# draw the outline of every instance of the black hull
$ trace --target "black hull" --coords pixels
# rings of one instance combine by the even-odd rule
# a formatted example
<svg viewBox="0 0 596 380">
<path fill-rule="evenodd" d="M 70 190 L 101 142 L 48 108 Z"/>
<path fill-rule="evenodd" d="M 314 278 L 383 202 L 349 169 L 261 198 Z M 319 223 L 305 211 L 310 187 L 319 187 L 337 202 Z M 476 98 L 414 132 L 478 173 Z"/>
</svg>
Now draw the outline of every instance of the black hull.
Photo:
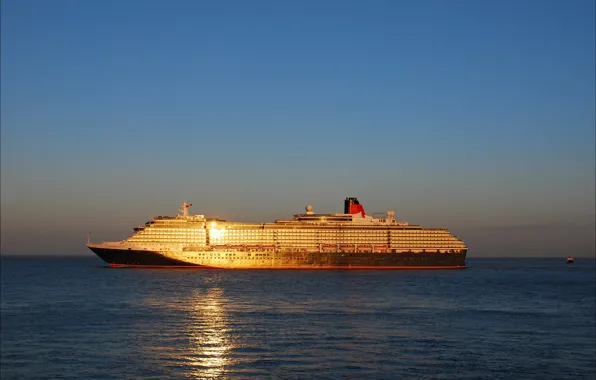
<svg viewBox="0 0 596 380">
<path fill-rule="evenodd" d="M 251 269 L 334 269 L 390 269 L 431 268 L 435 269 L 448 268 L 465 268 L 465 253 L 459 254 L 433 253 L 313 253 L 309 254 L 291 253 L 270 253 L 268 257 L 254 255 L 250 256 L 245 254 L 240 258 L 227 257 L 225 253 L 221 254 L 220 259 L 207 260 L 208 265 L 195 264 L 166 257 L 157 252 L 140 250 L 128 250 L 93 247 L 88 247 L 103 260 L 113 266 L 140 267 L 199 267 Z M 194 253 L 187 253 L 192 257 Z"/>
<path fill-rule="evenodd" d="M 104 248 L 89 247 L 92 251 L 104 261 L 113 266 L 142 266 L 165 267 L 193 267 L 197 265 L 174 259 L 168 258 L 157 252 L 141 250 L 128 250 Z"/>
<path fill-rule="evenodd" d="M 423 254 L 405 253 L 317 253 L 315 254 L 310 254 L 304 259 L 294 259 L 292 254 L 287 254 L 285 258 L 280 258 L 284 266 L 295 266 L 300 267 L 317 266 L 335 268 L 397 269 L 402 268 L 448 268 L 465 267 L 465 254 L 435 254 L 427 253 Z"/>
</svg>

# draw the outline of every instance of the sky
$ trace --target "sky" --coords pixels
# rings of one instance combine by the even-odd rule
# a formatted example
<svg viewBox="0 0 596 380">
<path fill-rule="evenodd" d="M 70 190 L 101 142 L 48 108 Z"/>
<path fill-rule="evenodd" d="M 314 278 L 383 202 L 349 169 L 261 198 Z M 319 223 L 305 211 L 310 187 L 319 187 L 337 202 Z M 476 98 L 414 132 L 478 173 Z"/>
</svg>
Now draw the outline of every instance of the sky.
<svg viewBox="0 0 596 380">
<path fill-rule="evenodd" d="M 343 212 L 343 198 L 356 195 L 369 213 L 395 210 L 398 219 L 425 226 L 447 228 L 467 243 L 470 256 L 595 256 L 596 109 L 595 8 L 594 0 L 561 0 L 281 1 L 154 1 L 2 0 L 1 5 L 1 172 L 1 253 L 92 255 L 85 246 L 88 230 L 95 242 L 121 240 L 132 234 L 132 228 L 157 215 L 174 215 L 181 201 L 193 202 L 192 213 L 250 222 L 265 222 L 302 212 L 308 203 L 318 212 Z"/>
</svg>

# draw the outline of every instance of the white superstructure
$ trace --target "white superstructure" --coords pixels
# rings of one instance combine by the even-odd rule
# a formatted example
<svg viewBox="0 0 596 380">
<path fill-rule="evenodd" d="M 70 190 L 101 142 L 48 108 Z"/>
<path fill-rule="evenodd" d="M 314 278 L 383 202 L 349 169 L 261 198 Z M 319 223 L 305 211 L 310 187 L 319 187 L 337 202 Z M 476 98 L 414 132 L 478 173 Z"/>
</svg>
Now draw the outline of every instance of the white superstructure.
<svg viewBox="0 0 596 380">
<path fill-rule="evenodd" d="M 153 251 L 184 262 L 203 263 L 207 260 L 224 257 L 238 259 L 263 255 L 268 258 L 272 254 L 281 252 L 301 254 L 330 253 L 406 253 L 465 254 L 467 248 L 463 242 L 443 228 L 425 228 L 396 220 L 394 211 L 389 211 L 380 216 L 366 215 L 362 207 L 355 198 L 346 198 L 346 213 L 338 214 L 316 214 L 310 204 L 306 209 L 306 213 L 294 215 L 292 219 L 260 224 L 236 222 L 207 218 L 203 215 L 190 215 L 188 211 L 192 204 L 182 203 L 176 217 L 160 216 L 153 218 L 143 226 L 136 227 L 133 235 L 123 241 L 89 245 L 98 248 Z"/>
</svg>

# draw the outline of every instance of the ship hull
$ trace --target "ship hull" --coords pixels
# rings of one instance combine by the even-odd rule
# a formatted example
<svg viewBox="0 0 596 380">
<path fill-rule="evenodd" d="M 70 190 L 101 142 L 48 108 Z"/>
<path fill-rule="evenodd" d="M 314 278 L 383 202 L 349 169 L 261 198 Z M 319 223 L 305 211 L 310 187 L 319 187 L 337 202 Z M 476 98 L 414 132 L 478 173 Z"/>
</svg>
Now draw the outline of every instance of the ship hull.
<svg viewBox="0 0 596 380">
<path fill-rule="evenodd" d="M 198 265 L 167 257 L 158 252 L 147 250 L 128 250 L 108 248 L 89 247 L 95 254 L 112 267 L 185 267 L 198 267 Z"/>
<path fill-rule="evenodd" d="M 456 254 L 438 253 L 313 253 L 306 254 L 294 252 L 272 253 L 267 257 L 252 256 L 245 253 L 236 255 L 232 258 L 227 252 L 203 254 L 209 258 L 193 260 L 197 253 L 187 252 L 187 260 L 182 253 L 180 258 L 167 257 L 159 252 L 148 250 L 121 249 L 98 247 L 88 247 L 98 256 L 113 267 L 215 268 L 228 269 L 461 269 L 465 268 L 465 252 Z"/>
</svg>

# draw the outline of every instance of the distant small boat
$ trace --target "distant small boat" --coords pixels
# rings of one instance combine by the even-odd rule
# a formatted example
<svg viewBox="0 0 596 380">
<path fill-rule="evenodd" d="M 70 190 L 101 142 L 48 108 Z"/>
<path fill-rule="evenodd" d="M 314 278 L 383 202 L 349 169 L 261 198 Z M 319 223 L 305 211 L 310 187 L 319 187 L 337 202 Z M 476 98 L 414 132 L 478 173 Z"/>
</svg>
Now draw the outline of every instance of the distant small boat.
<svg viewBox="0 0 596 380">
<path fill-rule="evenodd" d="M 573 263 L 574 263 L 574 258 L 570 256 L 566 258 L 568 264 Z"/>
</svg>

